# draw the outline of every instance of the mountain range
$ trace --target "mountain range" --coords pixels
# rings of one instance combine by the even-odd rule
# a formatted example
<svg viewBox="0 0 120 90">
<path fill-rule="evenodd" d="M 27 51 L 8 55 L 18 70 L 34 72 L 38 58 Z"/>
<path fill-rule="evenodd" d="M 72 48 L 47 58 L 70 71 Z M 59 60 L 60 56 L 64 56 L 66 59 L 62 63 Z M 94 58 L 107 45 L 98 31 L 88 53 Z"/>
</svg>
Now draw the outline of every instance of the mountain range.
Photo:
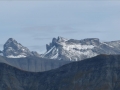
<svg viewBox="0 0 120 90">
<path fill-rule="evenodd" d="M 107 55 L 116 54 L 120 54 L 120 40 L 107 42 L 102 42 L 97 38 L 89 38 L 80 40 L 70 39 L 66 39 L 62 37 L 57 37 L 59 38 L 53 38 L 51 43 L 46 45 L 46 53 L 45 53 L 40 57 L 47 58 L 61 60 L 77 61 L 82 60 L 88 58 L 89 58 L 102 54 L 109 54 Z"/>
<path fill-rule="evenodd" d="M 88 58 L 94 57 L 101 54 L 105 54 L 109 55 L 114 54 L 120 54 L 120 41 L 118 40 L 119 41 L 102 42 L 97 38 L 89 38 L 81 40 L 70 39 L 66 39 L 62 37 L 57 37 L 59 38 L 53 38 L 51 43 L 50 44 L 46 44 L 46 51 L 44 54 L 40 54 L 34 51 L 31 51 L 26 47 L 17 42 L 15 39 L 11 38 L 9 38 L 6 42 L 3 47 L 3 51 L 0 51 L 1 55 L 2 61 L 0 61 L 0 62 L 7 63 L 7 64 L 25 71 L 38 72 L 46 71 L 48 70 L 55 69 L 63 65 L 71 62 L 72 61 L 80 61 L 85 59 Z"/>
<path fill-rule="evenodd" d="M 9 38 L 5 44 L 4 45 L 3 51 L 0 51 L 1 55 L 0 56 L 0 90 L 120 90 L 120 55 L 116 55 L 120 53 L 120 41 L 101 42 L 98 38 L 89 38 L 81 40 L 67 39 L 66 39 L 62 37 L 57 37 L 59 38 L 53 38 L 52 42 L 51 43 L 46 45 L 46 52 L 43 54 L 38 54 L 38 53 L 34 51 L 30 51 L 27 47 L 25 47 L 12 38 Z"/>
<path fill-rule="evenodd" d="M 42 54 L 40 54 L 34 51 L 30 51 L 27 47 L 25 47 L 19 43 L 14 39 L 13 38 L 9 38 L 6 42 L 3 47 L 3 51 L 0 51 L 1 54 L 3 54 L 3 56 L 10 58 L 22 58 L 31 56 L 35 57 L 39 57 L 43 58 L 59 60 L 76 61 L 82 60 L 88 58 L 89 58 L 102 54 L 109 54 L 107 55 L 116 54 L 120 54 L 120 40 L 114 41 L 105 42 L 101 42 L 98 38 L 88 38 L 80 40 L 70 39 L 66 39 L 62 37 L 59 36 L 58 38 L 53 38 L 51 43 L 50 44 L 46 44 L 46 52 Z"/>
<path fill-rule="evenodd" d="M 62 66 L 62 67 L 52 70 L 44 72 L 29 72 L 21 70 L 11 66 L 4 63 L 0 63 L 0 90 L 120 90 L 120 55 L 107 55 L 103 54 L 105 55 L 99 55 L 95 57 L 88 59 L 80 61 L 70 63 Z"/>
</svg>

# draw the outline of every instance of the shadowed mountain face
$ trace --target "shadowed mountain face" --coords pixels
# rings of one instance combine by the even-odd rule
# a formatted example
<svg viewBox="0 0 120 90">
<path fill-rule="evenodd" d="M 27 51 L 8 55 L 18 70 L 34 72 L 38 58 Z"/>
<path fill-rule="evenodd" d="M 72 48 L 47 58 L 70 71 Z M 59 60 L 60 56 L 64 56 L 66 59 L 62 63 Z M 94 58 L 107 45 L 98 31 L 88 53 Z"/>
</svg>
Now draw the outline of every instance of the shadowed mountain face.
<svg viewBox="0 0 120 90">
<path fill-rule="evenodd" d="M 20 69 L 23 70 L 33 72 L 39 72 L 46 71 L 57 68 L 65 64 L 70 63 L 69 61 L 54 60 L 41 58 L 39 57 L 34 57 L 30 56 L 32 57 L 20 58 L 11 58 L 1 57 L 0 55 L 0 61 L 1 63 L 5 63 Z"/>
<path fill-rule="evenodd" d="M 0 66 L 0 90 L 120 90 L 120 55 L 100 55 L 93 58 L 87 59 L 82 61 L 74 62 L 65 65 L 57 69 L 40 73 L 25 72 L 5 64 L 1 63 Z"/>
</svg>

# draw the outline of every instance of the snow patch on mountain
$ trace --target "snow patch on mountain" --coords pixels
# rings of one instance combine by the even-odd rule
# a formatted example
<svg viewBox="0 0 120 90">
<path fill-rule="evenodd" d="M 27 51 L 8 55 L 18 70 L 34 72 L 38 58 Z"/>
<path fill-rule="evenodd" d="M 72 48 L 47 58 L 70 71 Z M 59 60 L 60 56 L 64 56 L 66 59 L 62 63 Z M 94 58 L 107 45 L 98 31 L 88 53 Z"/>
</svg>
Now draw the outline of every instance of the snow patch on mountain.
<svg viewBox="0 0 120 90">
<path fill-rule="evenodd" d="M 67 50 L 76 49 L 78 50 L 91 49 L 95 47 L 92 45 L 85 45 L 75 44 L 71 45 L 65 44 L 63 45 L 63 49 Z"/>
<path fill-rule="evenodd" d="M 41 56 L 44 58 L 49 58 L 53 59 L 66 60 L 75 61 L 82 60 L 84 59 L 93 57 L 100 54 L 120 54 L 120 41 L 104 42 L 100 42 L 98 38 L 88 38 L 80 40 L 68 39 L 66 39 L 62 37 L 57 37 L 59 38 L 53 38 L 52 42 L 51 43 L 46 45 L 46 49 L 47 49 L 46 53 Z"/>
<path fill-rule="evenodd" d="M 77 61 L 79 59 L 83 59 L 85 57 L 90 58 L 88 57 L 92 57 L 97 55 L 99 55 L 91 50 L 92 49 L 96 46 L 89 43 L 87 44 L 80 43 L 80 41 L 71 39 L 67 39 L 60 37 L 56 38 L 58 39 L 54 38 L 53 37 L 52 43 L 46 45 L 47 50 L 45 54 L 42 55 L 43 58 L 57 59 L 62 60 L 66 60 Z M 84 40 L 83 41 L 84 43 Z M 93 41 L 92 42 L 93 44 Z"/>
<path fill-rule="evenodd" d="M 17 56 L 9 55 L 11 56 L 7 56 L 7 58 L 25 58 L 27 56 L 23 55 L 19 55 Z"/>
</svg>

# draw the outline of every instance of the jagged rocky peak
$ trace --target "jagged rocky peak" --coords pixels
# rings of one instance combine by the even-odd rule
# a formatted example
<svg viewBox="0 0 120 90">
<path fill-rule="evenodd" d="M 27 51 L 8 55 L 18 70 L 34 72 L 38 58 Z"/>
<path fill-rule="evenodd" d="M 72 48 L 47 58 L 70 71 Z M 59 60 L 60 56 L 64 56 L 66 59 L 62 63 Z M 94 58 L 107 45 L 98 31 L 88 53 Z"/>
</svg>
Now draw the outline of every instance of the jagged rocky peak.
<svg viewBox="0 0 120 90">
<path fill-rule="evenodd" d="M 19 44 L 20 46 L 22 45 L 15 40 L 16 39 L 11 38 L 10 37 L 4 45 L 4 49 L 8 49 L 7 48 L 15 46 L 16 47 L 13 47 L 17 49 Z"/>
<path fill-rule="evenodd" d="M 18 58 L 30 56 L 33 56 L 35 53 L 34 54 L 31 52 L 30 51 L 28 48 L 23 46 L 14 39 L 13 38 L 9 38 L 5 44 L 4 43 L 3 55 L 10 58 Z"/>
<path fill-rule="evenodd" d="M 17 44 L 17 41 L 15 39 L 11 38 L 9 38 L 6 43 L 16 42 Z"/>
<path fill-rule="evenodd" d="M 4 48 L 3 52 L 4 56 L 10 57 L 15 56 L 22 56 L 20 57 L 30 55 L 30 52 L 28 48 L 27 50 L 27 48 L 23 46 L 14 39 L 13 38 L 9 38 L 5 44 L 4 43 Z"/>
<path fill-rule="evenodd" d="M 120 41 L 108 42 L 99 42 L 101 41 L 97 38 L 88 38 L 80 40 L 71 39 L 67 39 L 69 40 L 62 38 L 64 37 L 60 37 L 56 38 L 53 38 L 52 43 L 51 43 L 48 45 L 46 45 L 47 49 L 47 51 L 43 56 L 43 57 L 48 58 L 54 59 L 65 60 L 74 60 L 72 61 L 82 60 L 88 58 L 93 57 L 100 54 L 120 54 Z"/>
<path fill-rule="evenodd" d="M 66 39 L 62 37 L 58 36 L 58 38 L 54 38 L 52 39 L 52 43 L 46 45 L 47 52 L 42 56 L 46 58 L 56 59 L 63 60 L 61 59 L 65 60 L 63 59 L 68 60 L 74 60 L 74 61 L 79 59 L 81 60 L 87 57 L 89 58 L 90 57 L 96 56 L 97 54 L 91 50 L 95 47 L 93 46 L 97 46 L 98 43 L 99 45 L 99 39 L 93 38 L 86 39 L 82 40 L 68 39 Z"/>
<path fill-rule="evenodd" d="M 64 42 L 68 40 L 60 36 L 57 37 L 59 38 L 53 38 L 52 41 L 53 44 L 58 43 Z"/>
<path fill-rule="evenodd" d="M 60 36 L 57 37 L 59 38 L 53 38 L 51 43 L 47 44 L 46 45 L 46 50 L 48 51 L 54 46 L 59 47 L 60 45 L 60 43 L 65 42 L 68 40 Z"/>
<path fill-rule="evenodd" d="M 52 39 L 52 43 L 48 44 L 46 44 L 47 51 L 48 50 L 53 46 L 57 46 L 63 44 L 61 43 L 70 44 L 75 44 L 88 45 L 99 45 L 100 43 L 99 39 L 97 38 L 88 38 L 80 40 L 70 39 L 66 39 L 62 37 L 58 36 L 58 38 L 54 38 Z"/>
<path fill-rule="evenodd" d="M 58 39 L 54 38 L 52 40 L 52 44 L 56 44 L 57 40 Z"/>
</svg>

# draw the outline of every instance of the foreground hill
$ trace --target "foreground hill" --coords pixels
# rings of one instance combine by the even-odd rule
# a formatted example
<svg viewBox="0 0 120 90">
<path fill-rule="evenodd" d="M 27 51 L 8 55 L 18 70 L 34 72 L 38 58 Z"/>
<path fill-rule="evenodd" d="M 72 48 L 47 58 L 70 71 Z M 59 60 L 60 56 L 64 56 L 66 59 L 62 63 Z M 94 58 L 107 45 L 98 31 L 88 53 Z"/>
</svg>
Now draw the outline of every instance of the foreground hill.
<svg viewBox="0 0 120 90">
<path fill-rule="evenodd" d="M 120 55 L 101 55 L 88 59 L 82 61 L 74 62 L 67 64 L 57 69 L 44 72 L 39 72 L 35 73 L 23 71 L 15 68 L 3 63 L 0 63 L 0 90 L 120 90 Z"/>
</svg>

